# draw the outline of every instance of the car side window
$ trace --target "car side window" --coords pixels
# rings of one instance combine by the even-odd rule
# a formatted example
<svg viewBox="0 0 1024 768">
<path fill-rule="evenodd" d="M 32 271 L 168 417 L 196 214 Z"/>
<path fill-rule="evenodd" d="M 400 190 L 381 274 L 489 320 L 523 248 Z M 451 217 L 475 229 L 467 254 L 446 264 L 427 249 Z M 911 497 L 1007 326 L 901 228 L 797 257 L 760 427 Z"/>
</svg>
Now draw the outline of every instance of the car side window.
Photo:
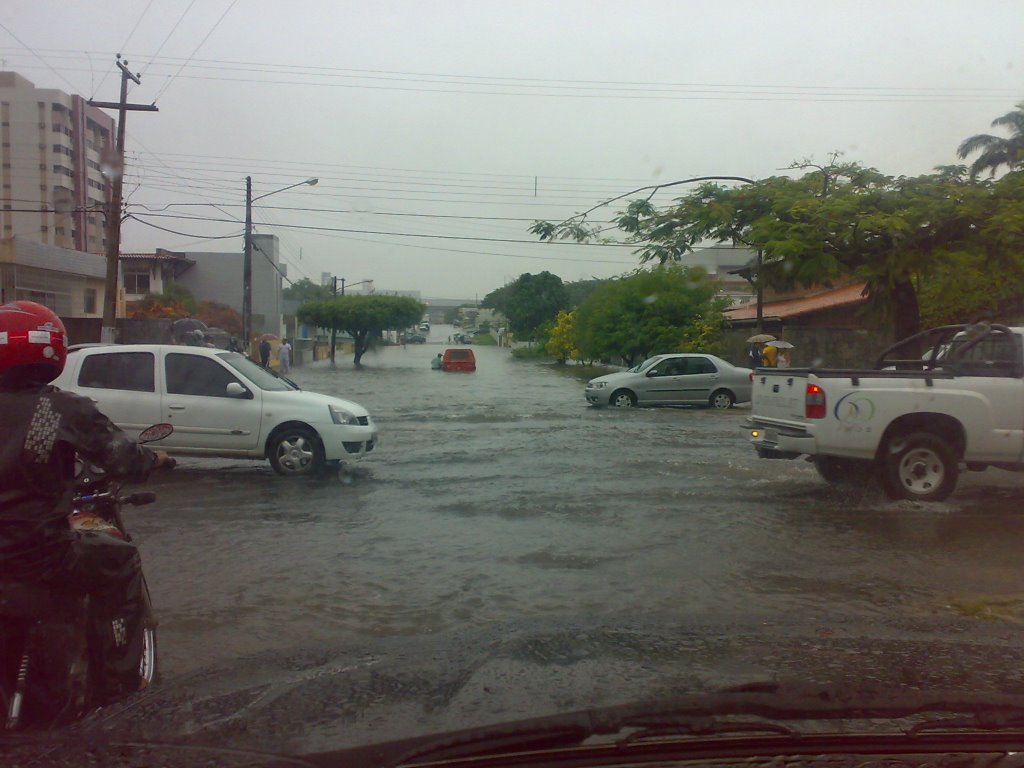
<svg viewBox="0 0 1024 768">
<path fill-rule="evenodd" d="M 716 373 L 717 369 L 713 362 L 707 358 L 698 358 L 689 358 L 688 363 L 688 373 L 693 374 L 703 374 Z"/>
<path fill-rule="evenodd" d="M 169 394 L 217 397 L 229 397 L 225 390 L 229 383 L 239 381 L 227 369 L 215 360 L 198 355 L 171 353 L 165 356 L 165 370 L 167 390 Z"/>
<path fill-rule="evenodd" d="M 94 353 L 87 356 L 83 362 L 78 377 L 78 386 L 90 388 L 154 392 L 154 354 L 146 352 L 112 352 L 110 353 Z"/>
<path fill-rule="evenodd" d="M 670 372 L 670 367 L 674 361 L 670 360 L 662 360 L 652 367 L 648 372 L 648 376 L 663 376 L 672 375 Z"/>
</svg>

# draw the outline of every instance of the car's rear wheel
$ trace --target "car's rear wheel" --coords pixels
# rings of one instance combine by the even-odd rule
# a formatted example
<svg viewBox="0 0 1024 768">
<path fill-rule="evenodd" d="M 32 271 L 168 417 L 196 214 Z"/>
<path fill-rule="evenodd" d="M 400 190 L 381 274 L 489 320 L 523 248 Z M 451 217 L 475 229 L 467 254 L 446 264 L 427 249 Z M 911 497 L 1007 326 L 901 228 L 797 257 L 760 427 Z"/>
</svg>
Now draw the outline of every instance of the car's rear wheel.
<svg viewBox="0 0 1024 768">
<path fill-rule="evenodd" d="M 299 427 L 284 428 L 272 438 L 268 447 L 267 455 L 273 469 L 279 474 L 289 476 L 311 475 L 320 472 L 324 465 L 324 452 L 316 435 L 310 429 Z"/>
<path fill-rule="evenodd" d="M 888 441 L 883 459 L 883 480 L 886 491 L 891 498 L 907 498 L 922 501 L 941 501 L 948 497 L 956 487 L 959 471 L 958 457 L 947 441 L 936 435 L 925 431 L 906 435 L 897 435 Z"/>
<path fill-rule="evenodd" d="M 629 390 L 622 389 L 614 392 L 611 396 L 609 402 L 611 406 L 620 408 L 633 407 L 637 406 L 637 399 L 635 394 Z"/>
<path fill-rule="evenodd" d="M 734 398 L 731 392 L 723 389 L 715 391 L 711 396 L 709 400 L 710 406 L 719 409 L 730 409 L 734 403 Z"/>
</svg>

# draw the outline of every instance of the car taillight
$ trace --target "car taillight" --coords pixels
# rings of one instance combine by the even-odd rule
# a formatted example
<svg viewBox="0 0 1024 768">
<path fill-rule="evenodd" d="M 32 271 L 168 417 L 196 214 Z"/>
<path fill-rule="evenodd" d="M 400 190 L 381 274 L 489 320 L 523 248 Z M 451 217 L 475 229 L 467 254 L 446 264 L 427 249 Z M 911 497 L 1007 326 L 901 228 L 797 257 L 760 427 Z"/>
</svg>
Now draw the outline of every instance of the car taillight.
<svg viewBox="0 0 1024 768">
<path fill-rule="evenodd" d="M 809 382 L 806 387 L 805 400 L 805 417 L 809 419 L 818 419 L 825 418 L 826 414 L 826 396 L 824 390 L 819 386 Z"/>
<path fill-rule="evenodd" d="M 752 370 L 749 374 L 749 381 L 752 382 L 754 381 L 754 373 Z"/>
</svg>

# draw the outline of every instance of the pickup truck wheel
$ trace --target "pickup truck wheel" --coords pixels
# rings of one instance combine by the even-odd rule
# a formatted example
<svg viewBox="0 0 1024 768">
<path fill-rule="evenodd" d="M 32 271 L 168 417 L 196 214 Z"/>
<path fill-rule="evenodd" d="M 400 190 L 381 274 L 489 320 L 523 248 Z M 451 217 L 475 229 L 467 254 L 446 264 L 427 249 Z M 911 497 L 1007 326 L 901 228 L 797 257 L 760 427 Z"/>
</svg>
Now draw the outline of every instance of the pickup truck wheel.
<svg viewBox="0 0 1024 768">
<path fill-rule="evenodd" d="M 717 409 L 730 409 L 734 403 L 733 395 L 727 390 L 716 390 L 710 397 L 709 401 L 709 405 Z"/>
<path fill-rule="evenodd" d="M 870 478 L 873 467 L 873 462 L 867 460 L 844 458 L 829 456 L 816 456 L 813 463 L 819 475 L 827 482 L 831 484 L 863 484 Z"/>
<path fill-rule="evenodd" d="M 637 399 L 634 393 L 628 390 L 623 389 L 613 393 L 609 401 L 612 406 L 621 408 L 628 407 L 634 407 L 637 403 Z"/>
<path fill-rule="evenodd" d="M 892 498 L 906 498 L 924 501 L 941 501 L 948 497 L 956 487 L 959 471 L 958 459 L 954 451 L 945 440 L 931 433 L 921 432 L 902 436 L 898 435 L 889 440 L 883 460 L 883 480 L 886 492 Z"/>
<path fill-rule="evenodd" d="M 299 427 L 285 429 L 277 434 L 270 442 L 267 453 L 272 467 L 278 474 L 290 476 L 307 475 L 318 473 L 324 465 L 324 455 L 318 439 L 312 431 Z"/>
</svg>

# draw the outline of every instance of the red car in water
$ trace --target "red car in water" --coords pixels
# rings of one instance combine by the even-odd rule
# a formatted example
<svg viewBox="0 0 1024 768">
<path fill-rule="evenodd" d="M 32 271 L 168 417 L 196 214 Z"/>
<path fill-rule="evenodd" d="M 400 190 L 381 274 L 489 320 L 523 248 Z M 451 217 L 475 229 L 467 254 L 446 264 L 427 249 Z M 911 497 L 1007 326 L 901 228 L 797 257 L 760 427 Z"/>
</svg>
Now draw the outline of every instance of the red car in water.
<svg viewBox="0 0 1024 768">
<path fill-rule="evenodd" d="M 452 349 L 446 349 L 443 355 L 441 367 L 443 371 L 451 371 L 474 372 L 476 369 L 475 355 L 472 349 L 462 348 L 454 348 Z"/>
</svg>

